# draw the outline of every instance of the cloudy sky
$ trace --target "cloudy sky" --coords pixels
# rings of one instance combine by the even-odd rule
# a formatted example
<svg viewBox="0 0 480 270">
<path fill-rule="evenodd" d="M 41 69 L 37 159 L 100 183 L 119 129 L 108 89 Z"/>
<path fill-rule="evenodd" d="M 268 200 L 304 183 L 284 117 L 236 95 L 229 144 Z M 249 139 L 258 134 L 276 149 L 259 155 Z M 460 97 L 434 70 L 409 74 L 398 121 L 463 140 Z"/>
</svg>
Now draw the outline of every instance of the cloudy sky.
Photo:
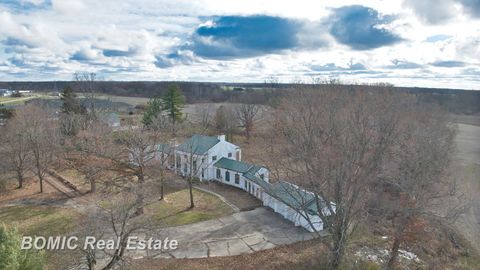
<svg viewBox="0 0 480 270">
<path fill-rule="evenodd" d="M 69 80 L 76 71 L 95 72 L 107 80 L 177 80 L 251 82 L 261 82 L 274 79 L 281 82 L 310 81 L 314 79 L 338 78 L 346 82 L 360 83 L 389 82 L 399 86 L 417 86 L 480 89 L 480 0 L 339 0 L 335 1 L 297 0 L 293 1 L 273 0 L 122 0 L 0 0 L 0 80 Z"/>
</svg>

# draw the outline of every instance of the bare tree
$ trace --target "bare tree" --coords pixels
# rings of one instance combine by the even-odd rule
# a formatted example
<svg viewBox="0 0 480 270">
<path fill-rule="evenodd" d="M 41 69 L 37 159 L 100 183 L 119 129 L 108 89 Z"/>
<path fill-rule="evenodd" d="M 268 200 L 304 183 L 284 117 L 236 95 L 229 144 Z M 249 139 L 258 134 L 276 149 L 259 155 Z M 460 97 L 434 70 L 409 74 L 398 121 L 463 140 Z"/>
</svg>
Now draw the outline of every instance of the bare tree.
<svg viewBox="0 0 480 270">
<path fill-rule="evenodd" d="M 209 104 L 200 104 L 196 107 L 195 112 L 195 114 L 199 125 L 201 129 L 201 133 L 203 133 L 207 131 L 212 125 L 214 113 L 214 109 L 213 105 Z"/>
<path fill-rule="evenodd" d="M 234 107 L 222 105 L 217 108 L 215 115 L 215 126 L 216 130 L 220 133 L 226 134 L 227 140 L 233 143 L 233 136 L 238 130 L 238 122 L 235 114 Z"/>
<path fill-rule="evenodd" d="M 186 180 L 189 188 L 190 208 L 194 208 L 195 207 L 193 195 L 193 183 L 195 179 L 203 176 L 204 165 L 208 162 L 207 158 L 208 158 L 205 154 L 200 151 L 201 147 L 198 141 L 198 135 L 194 135 L 189 140 L 184 143 L 182 148 L 180 151 L 176 151 L 177 169 L 180 169 Z M 178 168 L 178 164 L 182 164 L 183 168 Z"/>
<path fill-rule="evenodd" d="M 40 188 L 40 192 L 43 192 L 43 181 L 46 173 L 52 164 L 59 144 L 59 131 L 55 119 L 47 112 L 39 107 L 32 105 L 29 105 L 17 110 L 14 121 L 21 127 L 28 147 L 32 154 L 35 172 L 39 180 Z"/>
<path fill-rule="evenodd" d="M 68 155 L 65 160 L 71 160 L 71 166 L 82 173 L 85 177 L 85 179 L 90 185 L 90 192 L 92 193 L 96 192 L 97 184 L 103 173 L 110 170 L 114 170 L 113 164 L 109 158 L 111 156 L 115 156 L 120 152 L 112 140 L 112 129 L 106 124 L 100 121 L 93 121 L 89 127 L 83 130 L 75 137 L 70 140 L 67 146 L 67 152 L 78 152 L 78 155 Z"/>
<path fill-rule="evenodd" d="M 150 167 L 153 172 L 159 179 L 160 196 L 159 200 L 164 200 L 165 187 L 166 171 L 171 164 L 169 164 L 171 159 L 173 156 L 173 146 L 167 143 L 160 143 L 155 146 L 155 157 Z"/>
<path fill-rule="evenodd" d="M 449 125 L 447 116 L 444 112 L 431 106 L 422 106 L 404 107 L 399 135 L 392 148 L 390 161 L 386 166 L 380 191 L 384 199 L 377 205 L 391 222 L 392 228 L 392 244 L 389 261 L 386 265 L 387 269 L 394 269 L 397 262 L 399 250 L 402 244 L 416 240 L 425 234 L 424 228 L 427 222 L 442 223 L 455 220 L 465 207 L 456 189 L 456 184 L 447 174 L 449 170 L 454 148 L 453 140 L 455 132 L 454 128 Z"/>
<path fill-rule="evenodd" d="M 119 143 L 118 147 L 122 150 L 121 153 L 109 157 L 116 163 L 118 167 L 126 169 L 127 172 L 137 177 L 137 189 L 138 193 L 137 196 L 139 208 L 137 210 L 137 214 L 143 214 L 144 210 L 142 206 L 144 200 L 144 196 L 143 192 L 147 169 L 147 167 L 151 165 L 151 161 L 155 158 L 156 151 L 156 147 L 158 143 L 158 138 L 157 134 L 149 133 L 145 133 L 140 130 L 131 129 L 118 133 L 116 138 Z"/>
<path fill-rule="evenodd" d="M 73 74 L 74 86 L 78 92 L 82 92 L 86 100 L 86 107 L 89 111 L 89 115 L 91 119 L 96 117 L 96 110 L 94 102 L 96 96 L 98 79 L 99 79 L 96 73 L 90 72 L 76 72 Z"/>
<path fill-rule="evenodd" d="M 329 91 L 320 86 L 315 89 L 304 89 L 288 95 L 279 106 L 269 140 L 272 142 L 270 156 L 276 157 L 273 172 L 279 174 L 277 177 L 287 177 L 305 189 L 314 192 L 315 214 L 320 217 L 325 227 L 331 235 L 332 242 L 330 247 L 332 252 L 331 268 L 338 268 L 344 255 L 349 236 L 364 213 L 363 207 L 369 184 L 376 179 L 380 169 L 395 136 L 399 114 L 397 108 L 402 104 L 387 93 L 369 93 L 361 90 L 351 93 L 340 88 Z"/>
<path fill-rule="evenodd" d="M 260 110 L 260 106 L 256 104 L 241 104 L 237 106 L 236 106 L 235 110 L 236 116 L 240 124 L 240 127 L 244 128 L 247 140 L 249 140 L 251 136 L 251 134 L 254 128 L 255 123 L 259 115 Z"/>
<path fill-rule="evenodd" d="M 28 147 L 28 139 L 25 133 L 27 127 L 25 122 L 22 122 L 21 115 L 13 118 L 6 126 L 2 146 L 1 145 L 3 155 L 6 159 L 8 169 L 13 169 L 16 173 L 17 178 L 18 182 L 18 188 L 22 188 L 25 176 L 25 172 L 28 168 L 30 164 L 30 159 L 31 153 Z"/>
<path fill-rule="evenodd" d="M 82 246 L 88 247 L 82 251 L 84 255 L 84 260 L 76 263 L 81 269 L 86 263 L 87 269 L 103 269 L 101 270 L 115 269 L 119 266 L 124 266 L 128 263 L 128 259 L 125 255 L 129 238 L 136 233 L 150 231 L 149 221 L 137 216 L 137 209 L 142 207 L 134 194 L 136 191 L 117 194 L 114 198 L 104 198 L 100 204 L 92 211 L 88 215 L 80 230 L 85 236 L 94 237 L 96 241 L 103 239 L 114 239 L 119 242 L 111 249 L 97 250 L 81 242 Z"/>
</svg>

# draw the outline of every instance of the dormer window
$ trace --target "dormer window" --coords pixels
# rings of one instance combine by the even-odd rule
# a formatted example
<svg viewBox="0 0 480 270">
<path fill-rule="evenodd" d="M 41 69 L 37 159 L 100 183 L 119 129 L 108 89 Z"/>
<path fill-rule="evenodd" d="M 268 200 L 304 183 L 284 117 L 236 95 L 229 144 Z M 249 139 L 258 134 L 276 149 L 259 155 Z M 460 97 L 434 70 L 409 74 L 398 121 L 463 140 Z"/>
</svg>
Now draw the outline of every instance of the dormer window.
<svg viewBox="0 0 480 270">
<path fill-rule="evenodd" d="M 212 161 L 216 161 L 217 160 L 217 156 L 215 155 L 216 156 L 212 156 Z"/>
<path fill-rule="evenodd" d="M 232 153 L 230 153 L 232 152 L 228 153 L 228 157 L 231 158 L 232 157 Z"/>
</svg>

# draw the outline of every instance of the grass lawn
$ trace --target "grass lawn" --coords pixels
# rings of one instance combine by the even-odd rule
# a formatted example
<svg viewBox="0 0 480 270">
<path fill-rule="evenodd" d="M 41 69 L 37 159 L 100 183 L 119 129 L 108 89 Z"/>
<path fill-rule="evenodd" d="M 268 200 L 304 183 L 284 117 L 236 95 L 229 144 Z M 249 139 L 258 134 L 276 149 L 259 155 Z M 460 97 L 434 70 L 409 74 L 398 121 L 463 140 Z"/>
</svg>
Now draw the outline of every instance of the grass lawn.
<svg viewBox="0 0 480 270">
<path fill-rule="evenodd" d="M 62 235 L 69 232 L 74 229 L 75 222 L 78 218 L 78 214 L 74 211 L 52 206 L 43 206 L 21 205 L 16 206 L 9 206 L 0 208 L 0 222 L 4 223 L 8 226 L 15 226 L 22 235 L 34 236 L 32 235 L 51 236 Z"/>
<path fill-rule="evenodd" d="M 78 213 L 71 209 L 67 209 L 51 206 L 46 206 L 20 205 L 18 206 L 9 206 L 0 208 L 0 223 L 4 223 L 8 226 L 12 226 L 16 227 L 22 236 L 61 236 L 71 234 L 75 229 L 75 224 L 79 217 Z M 49 251 L 45 252 L 46 258 L 46 269 L 59 269 L 71 262 L 72 258 L 77 258 L 81 254 L 77 251 Z"/>
<path fill-rule="evenodd" d="M 197 190 L 193 190 L 193 194 L 195 206 L 193 209 L 188 209 L 190 204 L 189 197 L 189 192 L 187 188 L 167 195 L 163 201 L 158 201 L 146 206 L 147 214 L 152 216 L 153 220 L 164 226 L 173 226 L 189 224 L 197 222 L 225 216 L 233 213 L 232 209 L 218 198 L 212 195 Z"/>
</svg>

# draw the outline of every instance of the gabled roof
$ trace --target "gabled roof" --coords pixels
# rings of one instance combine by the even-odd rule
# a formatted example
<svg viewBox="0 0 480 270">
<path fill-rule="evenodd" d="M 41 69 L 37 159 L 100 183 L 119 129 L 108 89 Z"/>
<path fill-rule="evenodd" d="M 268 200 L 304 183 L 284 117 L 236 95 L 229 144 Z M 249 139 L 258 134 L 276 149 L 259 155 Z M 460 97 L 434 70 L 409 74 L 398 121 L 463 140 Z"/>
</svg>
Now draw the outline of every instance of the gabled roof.
<svg viewBox="0 0 480 270">
<path fill-rule="evenodd" d="M 254 167 L 258 167 L 251 164 L 250 164 L 223 157 L 217 161 L 213 166 L 218 167 L 216 168 L 221 168 L 238 172 L 243 173 L 245 173 L 249 171 Z"/>
<path fill-rule="evenodd" d="M 261 187 L 266 191 L 264 192 L 270 193 L 268 194 L 272 193 L 272 185 L 256 176 L 255 174 L 249 171 L 243 174 L 243 176 L 249 180 L 253 182 Z"/>
<path fill-rule="evenodd" d="M 197 155 L 201 155 L 204 154 L 210 149 L 217 144 L 217 143 L 221 141 L 216 137 L 212 136 L 208 136 L 198 135 L 196 134 L 177 147 L 177 150 L 188 153 L 192 153 Z"/>
<path fill-rule="evenodd" d="M 285 181 L 281 181 L 274 183 L 272 189 L 265 191 L 274 197 L 278 198 L 281 201 L 293 208 L 298 209 L 303 209 L 313 214 L 317 214 L 318 210 L 315 195 L 312 193 L 298 187 L 297 186 Z M 323 208 L 325 207 L 325 203 L 322 199 L 319 205 Z"/>
</svg>

